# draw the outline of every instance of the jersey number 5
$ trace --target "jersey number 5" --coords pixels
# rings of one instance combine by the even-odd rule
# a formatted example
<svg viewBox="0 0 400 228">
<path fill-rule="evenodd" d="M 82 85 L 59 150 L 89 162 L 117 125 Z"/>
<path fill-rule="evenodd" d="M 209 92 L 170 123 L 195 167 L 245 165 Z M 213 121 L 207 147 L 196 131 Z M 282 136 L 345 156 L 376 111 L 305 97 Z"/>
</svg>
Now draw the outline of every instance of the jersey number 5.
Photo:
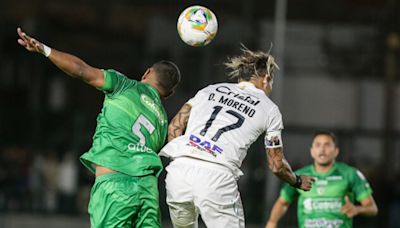
<svg viewBox="0 0 400 228">
<path fill-rule="evenodd" d="M 132 131 L 135 135 L 139 137 L 140 140 L 139 143 L 144 146 L 146 142 L 146 139 L 142 132 L 140 130 L 142 126 L 151 134 L 154 132 L 155 128 L 153 124 L 143 115 L 140 115 L 134 123 L 132 127 Z"/>
<path fill-rule="evenodd" d="M 215 142 L 219 139 L 222 134 L 228 131 L 234 130 L 235 129 L 241 127 L 244 122 L 245 118 L 243 116 L 236 112 L 232 110 L 229 110 L 225 112 L 237 118 L 237 122 L 233 124 L 229 125 L 219 129 L 216 134 L 212 137 L 212 140 Z M 222 106 L 213 106 L 214 110 L 209 119 L 206 123 L 205 127 L 201 130 L 200 135 L 205 136 L 208 130 L 211 126 L 213 122 L 214 121 L 221 110 L 222 108 Z"/>
</svg>

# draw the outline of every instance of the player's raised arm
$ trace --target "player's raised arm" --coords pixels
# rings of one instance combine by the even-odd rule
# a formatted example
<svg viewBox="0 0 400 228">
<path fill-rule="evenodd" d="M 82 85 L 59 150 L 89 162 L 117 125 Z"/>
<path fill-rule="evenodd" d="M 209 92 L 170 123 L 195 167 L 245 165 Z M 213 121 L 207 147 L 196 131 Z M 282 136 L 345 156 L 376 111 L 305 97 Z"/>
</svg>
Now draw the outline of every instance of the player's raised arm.
<svg viewBox="0 0 400 228">
<path fill-rule="evenodd" d="M 182 107 L 172 120 L 168 128 L 168 142 L 169 142 L 175 138 L 183 134 L 186 128 L 188 121 L 191 109 L 191 106 L 188 104 L 184 104 Z"/>
<path fill-rule="evenodd" d="M 57 50 L 49 47 L 35 39 L 29 36 L 19 28 L 17 28 L 17 32 L 19 36 L 18 42 L 21 46 L 25 47 L 28 51 L 35 52 L 42 54 L 49 58 L 56 66 L 66 73 L 72 77 L 80 79 L 90 85 L 97 88 L 101 88 L 104 84 L 104 80 L 103 73 L 100 69 L 90 66 L 83 61 L 79 58 L 70 54 L 63 52 Z"/>
<path fill-rule="evenodd" d="M 284 156 L 282 147 L 275 148 L 268 148 L 266 149 L 269 167 L 272 172 L 278 177 L 282 180 L 288 183 L 294 187 L 301 189 L 305 191 L 309 191 L 311 189 L 314 178 L 308 176 L 302 175 L 297 175 L 292 171 L 291 167 L 287 161 Z"/>
</svg>

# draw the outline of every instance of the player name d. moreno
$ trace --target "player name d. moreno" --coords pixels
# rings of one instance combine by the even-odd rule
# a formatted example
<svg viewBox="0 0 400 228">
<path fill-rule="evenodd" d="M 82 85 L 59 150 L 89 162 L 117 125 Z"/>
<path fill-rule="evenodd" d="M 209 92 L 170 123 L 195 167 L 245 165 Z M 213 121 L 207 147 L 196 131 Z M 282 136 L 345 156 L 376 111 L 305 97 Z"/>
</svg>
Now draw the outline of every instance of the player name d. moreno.
<svg viewBox="0 0 400 228">
<path fill-rule="evenodd" d="M 235 109 L 245 114 L 250 117 L 253 117 L 256 112 L 255 109 L 252 108 L 243 103 L 239 102 L 228 97 L 226 97 L 226 98 L 222 95 L 218 101 L 220 103 L 226 105 Z"/>
<path fill-rule="evenodd" d="M 260 102 L 260 100 L 256 97 L 248 95 L 245 95 L 240 93 L 236 93 L 232 91 L 229 87 L 225 86 L 220 86 L 216 88 L 216 91 L 220 93 L 235 97 L 236 98 L 244 101 L 252 105 L 257 106 Z"/>
</svg>

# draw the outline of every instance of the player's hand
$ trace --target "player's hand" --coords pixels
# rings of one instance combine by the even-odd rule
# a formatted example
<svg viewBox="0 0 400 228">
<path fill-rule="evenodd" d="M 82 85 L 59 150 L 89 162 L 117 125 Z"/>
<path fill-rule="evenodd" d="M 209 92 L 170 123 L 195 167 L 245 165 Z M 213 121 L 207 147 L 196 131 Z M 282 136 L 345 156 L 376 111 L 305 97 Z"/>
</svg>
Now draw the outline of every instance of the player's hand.
<svg viewBox="0 0 400 228">
<path fill-rule="evenodd" d="M 344 215 L 345 213 L 347 217 L 352 218 L 358 214 L 358 210 L 356 206 L 350 201 L 348 196 L 345 196 L 345 204 L 341 209 L 341 211 Z"/>
<path fill-rule="evenodd" d="M 29 36 L 24 32 L 23 33 L 22 29 L 18 27 L 17 30 L 18 35 L 19 35 L 18 43 L 22 46 L 29 51 L 33 52 L 37 52 L 43 54 L 44 54 L 44 45 L 40 42 L 33 38 Z"/>
<path fill-rule="evenodd" d="M 315 181 L 315 179 L 314 178 L 310 176 L 300 175 L 300 177 L 302 180 L 302 182 L 300 188 L 301 189 L 305 191 L 309 191 L 312 187 L 312 185 Z"/>
<path fill-rule="evenodd" d="M 277 223 L 268 221 L 265 227 L 266 228 L 277 228 Z"/>
</svg>

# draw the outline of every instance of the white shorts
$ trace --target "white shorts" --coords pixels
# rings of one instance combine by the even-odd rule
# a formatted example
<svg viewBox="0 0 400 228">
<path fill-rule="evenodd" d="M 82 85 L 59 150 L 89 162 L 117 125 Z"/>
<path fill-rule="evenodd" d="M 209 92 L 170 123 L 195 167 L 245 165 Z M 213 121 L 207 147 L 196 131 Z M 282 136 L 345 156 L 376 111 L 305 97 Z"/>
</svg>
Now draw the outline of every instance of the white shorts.
<svg viewBox="0 0 400 228">
<path fill-rule="evenodd" d="M 240 228 L 245 227 L 244 214 L 237 183 L 233 174 L 227 167 L 210 162 L 187 157 L 180 157 L 172 161 L 166 169 L 168 173 L 166 177 L 167 203 L 170 211 L 171 220 L 175 228 L 189 228 L 196 227 L 199 213 L 208 228 Z"/>
</svg>

